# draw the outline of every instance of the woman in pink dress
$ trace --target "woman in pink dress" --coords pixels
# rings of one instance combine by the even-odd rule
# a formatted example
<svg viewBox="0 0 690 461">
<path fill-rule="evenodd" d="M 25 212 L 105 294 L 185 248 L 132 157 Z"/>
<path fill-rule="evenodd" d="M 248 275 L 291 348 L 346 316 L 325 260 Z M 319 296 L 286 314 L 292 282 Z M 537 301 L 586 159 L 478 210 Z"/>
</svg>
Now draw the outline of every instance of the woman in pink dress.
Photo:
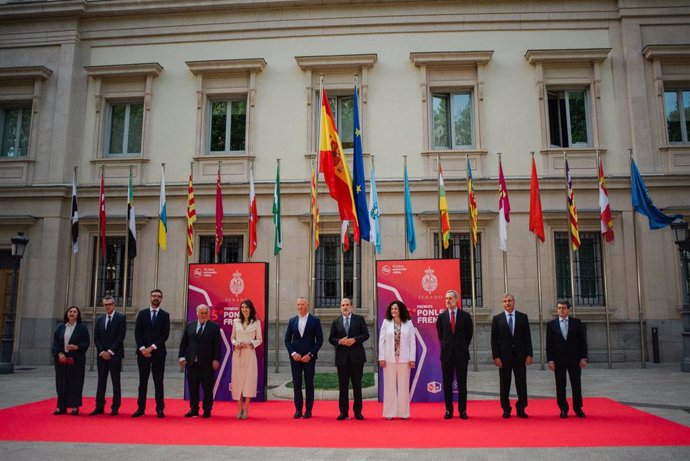
<svg viewBox="0 0 690 461">
<path fill-rule="evenodd" d="M 262 344 L 262 336 L 261 323 L 256 317 L 256 311 L 251 299 L 246 299 L 241 302 L 240 309 L 240 316 L 233 321 L 233 329 L 231 340 L 233 351 L 231 382 L 232 398 L 238 401 L 238 410 L 237 419 L 248 419 L 248 408 L 251 398 L 256 396 L 258 373 L 257 359 L 255 349 Z"/>
</svg>

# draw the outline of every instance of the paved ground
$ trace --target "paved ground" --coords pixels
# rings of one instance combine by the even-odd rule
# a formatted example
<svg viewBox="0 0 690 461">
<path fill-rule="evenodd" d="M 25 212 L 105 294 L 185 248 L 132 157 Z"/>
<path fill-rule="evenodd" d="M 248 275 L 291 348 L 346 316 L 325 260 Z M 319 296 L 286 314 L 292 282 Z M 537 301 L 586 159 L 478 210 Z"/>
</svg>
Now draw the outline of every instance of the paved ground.
<svg viewBox="0 0 690 461">
<path fill-rule="evenodd" d="M 607 460 L 669 460 L 690 459 L 690 447 L 656 447 L 529 449 L 439 449 L 428 450 L 316 449 L 233 447 L 205 447 L 201 453 L 199 448 L 186 446 L 145 446 L 82 444 L 0 442 L 0 460 L 81 459 L 112 461 L 119 458 L 180 460 L 195 459 L 280 459 L 284 461 L 306 461 L 338 458 L 338 460 L 379 460 L 383 459 L 406 460 L 476 459 L 481 460 L 525 460 L 542 459 L 569 461 L 576 459 Z M 584 396 L 600 396 L 607 397 L 690 427 L 690 373 L 680 373 L 678 364 L 648 364 L 647 369 L 641 369 L 638 364 L 616 364 L 614 369 L 608 369 L 605 364 L 593 364 L 583 374 Z M 54 376 L 52 367 L 18 367 L 13 375 L 0 375 L 0 409 L 21 404 L 54 397 Z M 498 373 L 492 367 L 484 366 L 477 372 L 470 371 L 468 381 L 469 399 L 498 399 Z M 528 370 L 528 387 L 530 398 L 554 398 L 554 388 L 552 372 L 540 370 L 537 363 Z M 166 371 L 166 397 L 181 398 L 183 386 L 183 374 L 171 366 Z M 131 362 L 126 364 L 123 376 L 123 396 L 136 397 L 138 380 L 135 364 Z M 283 394 L 277 389 L 290 379 L 288 368 L 278 373 L 269 370 L 269 397 L 276 398 Z M 88 372 L 84 392 L 88 397 L 96 394 L 96 372 Z M 611 430 L 626 430 L 617 426 Z"/>
</svg>

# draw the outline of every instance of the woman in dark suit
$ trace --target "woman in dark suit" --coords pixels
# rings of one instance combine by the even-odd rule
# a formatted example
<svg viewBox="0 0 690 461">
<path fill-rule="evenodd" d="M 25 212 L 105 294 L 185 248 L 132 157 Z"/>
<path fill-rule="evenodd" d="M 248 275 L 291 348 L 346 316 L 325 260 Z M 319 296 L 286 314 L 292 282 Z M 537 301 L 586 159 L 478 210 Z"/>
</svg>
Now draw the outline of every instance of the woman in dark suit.
<svg viewBox="0 0 690 461">
<path fill-rule="evenodd" d="M 57 410 L 52 414 L 57 415 L 66 414 L 67 408 L 71 408 L 71 415 L 78 415 L 79 408 L 82 404 L 82 397 L 85 375 L 86 352 L 90 344 L 90 338 L 88 330 L 81 321 L 81 312 L 77 306 L 70 306 L 63 316 L 64 323 L 58 326 L 54 334 L 52 353 L 55 361 L 57 402 Z"/>
</svg>

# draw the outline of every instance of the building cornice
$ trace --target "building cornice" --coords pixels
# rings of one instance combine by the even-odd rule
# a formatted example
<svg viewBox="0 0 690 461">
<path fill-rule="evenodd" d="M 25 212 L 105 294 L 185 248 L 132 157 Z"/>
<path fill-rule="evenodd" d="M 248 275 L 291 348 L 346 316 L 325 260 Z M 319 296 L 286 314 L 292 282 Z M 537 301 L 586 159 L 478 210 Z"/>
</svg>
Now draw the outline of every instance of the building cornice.
<svg viewBox="0 0 690 461">
<path fill-rule="evenodd" d="M 543 49 L 529 50 L 525 53 L 525 57 L 530 64 L 555 62 L 560 63 L 585 63 L 589 62 L 596 63 L 601 63 L 607 58 L 611 51 L 611 48 L 588 48 L 586 49 Z"/>
</svg>

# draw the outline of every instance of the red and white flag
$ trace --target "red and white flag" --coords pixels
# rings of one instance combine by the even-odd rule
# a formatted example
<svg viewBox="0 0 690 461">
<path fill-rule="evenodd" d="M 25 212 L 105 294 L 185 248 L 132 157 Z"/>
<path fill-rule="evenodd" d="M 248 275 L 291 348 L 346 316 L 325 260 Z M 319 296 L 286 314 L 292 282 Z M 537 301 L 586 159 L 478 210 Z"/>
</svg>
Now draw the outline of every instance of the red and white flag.
<svg viewBox="0 0 690 461">
<path fill-rule="evenodd" d="M 599 166 L 599 199 L 600 211 L 601 233 L 607 242 L 613 242 L 614 238 L 613 224 L 612 215 L 609 203 L 602 163 L 600 159 Z"/>
<path fill-rule="evenodd" d="M 253 174 L 253 167 L 250 171 L 250 176 L 249 213 L 249 256 L 252 257 L 257 247 L 257 225 L 258 219 Z"/>
</svg>

